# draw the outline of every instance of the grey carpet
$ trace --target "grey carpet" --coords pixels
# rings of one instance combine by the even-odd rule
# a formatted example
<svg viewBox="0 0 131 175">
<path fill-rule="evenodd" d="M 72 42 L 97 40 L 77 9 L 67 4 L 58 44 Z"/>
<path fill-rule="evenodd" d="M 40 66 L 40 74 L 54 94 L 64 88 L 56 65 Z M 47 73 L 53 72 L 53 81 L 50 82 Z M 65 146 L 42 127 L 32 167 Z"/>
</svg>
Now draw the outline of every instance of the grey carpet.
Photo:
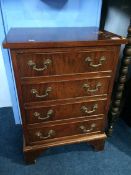
<svg viewBox="0 0 131 175">
<path fill-rule="evenodd" d="M 0 111 L 0 175 L 131 175 L 131 129 L 125 125 L 123 121 L 118 122 L 112 137 L 107 140 L 105 146 L 105 150 L 101 152 L 94 152 L 90 145 L 85 144 L 87 143 L 75 144 L 69 145 L 51 148 L 45 151 L 37 160 L 36 164 L 32 165 L 25 165 L 23 158 L 22 149 L 22 130 L 20 125 L 15 125 L 14 122 L 12 110 L 11 108 L 1 108 Z"/>
</svg>

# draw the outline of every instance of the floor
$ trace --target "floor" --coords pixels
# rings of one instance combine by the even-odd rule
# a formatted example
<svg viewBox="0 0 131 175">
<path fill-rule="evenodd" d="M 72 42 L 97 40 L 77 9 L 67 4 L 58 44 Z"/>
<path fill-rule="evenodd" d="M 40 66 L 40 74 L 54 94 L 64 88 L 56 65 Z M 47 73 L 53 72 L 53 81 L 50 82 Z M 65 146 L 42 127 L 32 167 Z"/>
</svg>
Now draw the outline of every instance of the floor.
<svg viewBox="0 0 131 175">
<path fill-rule="evenodd" d="M 89 175 L 131 175 L 131 128 L 125 125 L 123 121 L 118 121 L 117 125 L 113 134 L 113 136 L 106 141 L 105 150 L 101 152 L 94 152 L 90 146 L 85 143 L 69 145 L 58 147 L 51 148 L 44 152 L 37 160 L 36 164 L 26 166 L 23 160 L 22 147 L 22 132 L 21 125 L 15 125 L 14 122 L 12 110 L 11 108 L 0 108 L 0 175 Z"/>
</svg>

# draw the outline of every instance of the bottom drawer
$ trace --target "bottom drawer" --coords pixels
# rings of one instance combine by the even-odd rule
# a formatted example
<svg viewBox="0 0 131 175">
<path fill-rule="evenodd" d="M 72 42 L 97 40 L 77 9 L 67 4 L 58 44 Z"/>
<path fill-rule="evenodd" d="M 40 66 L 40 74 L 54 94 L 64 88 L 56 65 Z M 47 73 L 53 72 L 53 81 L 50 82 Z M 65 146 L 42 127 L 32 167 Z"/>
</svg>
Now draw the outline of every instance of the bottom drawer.
<svg viewBox="0 0 131 175">
<path fill-rule="evenodd" d="M 47 126 L 36 128 L 29 129 L 29 139 L 30 143 L 41 141 L 44 142 L 48 142 L 61 137 L 71 136 L 75 135 L 88 134 L 94 132 L 103 131 L 104 127 L 104 120 L 102 118 L 98 118 L 96 119 L 80 121 L 69 123 L 60 124 Z"/>
</svg>

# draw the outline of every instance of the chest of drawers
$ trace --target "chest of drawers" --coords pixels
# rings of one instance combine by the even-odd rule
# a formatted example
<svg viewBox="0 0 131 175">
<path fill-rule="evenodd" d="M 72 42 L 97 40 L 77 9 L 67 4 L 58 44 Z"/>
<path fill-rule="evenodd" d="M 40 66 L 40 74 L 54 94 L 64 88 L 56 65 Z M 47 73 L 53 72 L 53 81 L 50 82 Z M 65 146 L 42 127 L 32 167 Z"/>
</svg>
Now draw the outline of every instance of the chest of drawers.
<svg viewBox="0 0 131 175">
<path fill-rule="evenodd" d="M 99 31 L 95 28 L 19 28 L 15 28 L 10 30 L 5 41 L 4 41 L 3 46 L 10 49 L 17 89 L 21 113 L 23 130 L 24 145 L 23 149 L 25 157 L 26 163 L 33 163 L 38 155 L 45 149 L 49 147 L 66 144 L 84 142 L 90 143 L 97 150 L 102 150 L 104 147 L 104 142 L 106 138 L 105 130 L 108 122 L 107 113 L 108 113 L 115 73 L 118 61 L 120 45 L 126 43 L 126 39 L 105 31 Z"/>
</svg>

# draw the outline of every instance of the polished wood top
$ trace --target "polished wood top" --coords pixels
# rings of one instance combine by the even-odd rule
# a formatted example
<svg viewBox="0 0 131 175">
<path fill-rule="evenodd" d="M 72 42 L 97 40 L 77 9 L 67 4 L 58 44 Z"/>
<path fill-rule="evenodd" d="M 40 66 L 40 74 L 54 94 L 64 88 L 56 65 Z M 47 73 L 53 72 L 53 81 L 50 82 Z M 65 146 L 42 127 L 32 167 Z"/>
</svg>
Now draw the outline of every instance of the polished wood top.
<svg viewBox="0 0 131 175">
<path fill-rule="evenodd" d="M 91 46 L 95 44 L 96 45 L 110 45 L 123 44 L 128 43 L 126 39 L 118 35 L 105 31 L 99 31 L 98 28 L 94 27 L 62 27 L 58 28 L 12 28 L 8 33 L 3 43 L 3 47 L 6 48 L 37 48 L 56 47 L 64 47 L 83 46 Z"/>
</svg>

